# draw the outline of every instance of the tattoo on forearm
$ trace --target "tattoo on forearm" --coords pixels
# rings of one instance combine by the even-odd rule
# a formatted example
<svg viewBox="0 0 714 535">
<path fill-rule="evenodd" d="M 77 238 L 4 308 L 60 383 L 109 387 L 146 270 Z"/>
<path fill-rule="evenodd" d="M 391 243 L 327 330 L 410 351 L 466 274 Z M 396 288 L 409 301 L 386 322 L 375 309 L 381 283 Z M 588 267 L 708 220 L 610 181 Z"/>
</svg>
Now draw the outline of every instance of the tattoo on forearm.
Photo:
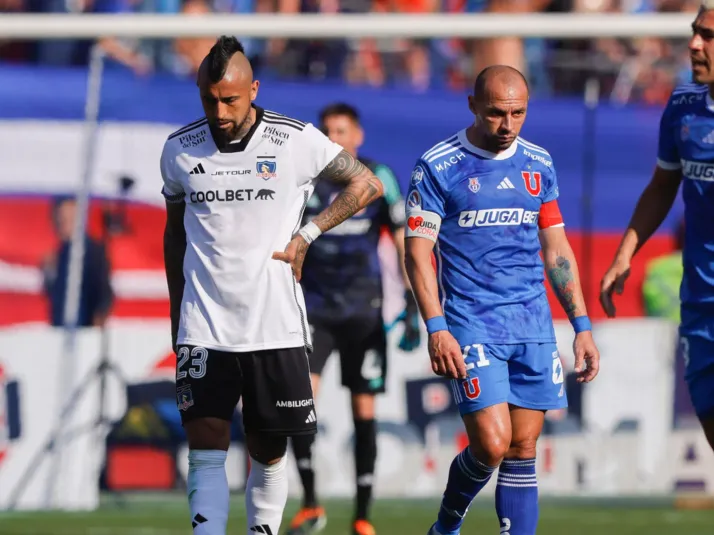
<svg viewBox="0 0 714 535">
<path fill-rule="evenodd" d="M 573 272 L 571 268 L 570 262 L 566 257 L 558 256 L 555 261 L 555 265 L 548 268 L 548 275 L 555 293 L 564 310 L 569 317 L 573 317 L 577 309 L 577 305 L 575 301 L 575 280 Z"/>
<path fill-rule="evenodd" d="M 355 214 L 375 199 L 380 196 L 383 188 L 380 181 L 360 162 L 343 150 L 330 162 L 320 175 L 320 179 L 326 179 L 338 184 L 346 185 L 345 189 L 339 194 L 326 210 L 313 221 L 324 231 L 332 228 Z"/>
<path fill-rule="evenodd" d="M 320 174 L 320 178 L 328 179 L 336 183 L 347 184 L 356 176 L 366 170 L 364 165 L 343 149 L 325 168 Z"/>
</svg>

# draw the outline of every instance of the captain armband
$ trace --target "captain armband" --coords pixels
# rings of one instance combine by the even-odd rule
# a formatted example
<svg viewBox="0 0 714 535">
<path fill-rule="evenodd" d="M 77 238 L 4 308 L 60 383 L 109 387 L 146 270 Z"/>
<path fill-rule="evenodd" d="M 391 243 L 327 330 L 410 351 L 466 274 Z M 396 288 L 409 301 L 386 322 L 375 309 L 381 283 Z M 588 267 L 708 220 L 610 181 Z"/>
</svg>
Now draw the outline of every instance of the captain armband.
<svg viewBox="0 0 714 535">
<path fill-rule="evenodd" d="M 564 226 L 563 218 L 556 199 L 543 204 L 541 207 L 538 218 L 538 227 L 541 229 L 545 229 L 555 227 Z"/>
<path fill-rule="evenodd" d="M 406 229 L 405 233 L 406 237 L 419 237 L 428 239 L 433 242 L 437 241 L 441 223 L 441 217 L 437 214 L 433 212 L 420 210 L 410 210 L 408 214 Z"/>
</svg>

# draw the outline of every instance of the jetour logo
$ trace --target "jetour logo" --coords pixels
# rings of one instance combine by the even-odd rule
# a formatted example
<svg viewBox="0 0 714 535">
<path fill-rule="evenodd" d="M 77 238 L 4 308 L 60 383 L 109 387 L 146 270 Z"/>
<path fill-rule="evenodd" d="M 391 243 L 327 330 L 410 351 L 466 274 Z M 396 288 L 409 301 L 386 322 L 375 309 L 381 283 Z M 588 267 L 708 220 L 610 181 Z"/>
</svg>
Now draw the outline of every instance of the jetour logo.
<svg viewBox="0 0 714 535">
<path fill-rule="evenodd" d="M 21 436 L 20 413 L 20 399 L 19 384 L 9 376 L 7 370 L 0 361 L 0 471 L 1 473 L 3 463 L 9 455 L 12 443 Z"/>
</svg>

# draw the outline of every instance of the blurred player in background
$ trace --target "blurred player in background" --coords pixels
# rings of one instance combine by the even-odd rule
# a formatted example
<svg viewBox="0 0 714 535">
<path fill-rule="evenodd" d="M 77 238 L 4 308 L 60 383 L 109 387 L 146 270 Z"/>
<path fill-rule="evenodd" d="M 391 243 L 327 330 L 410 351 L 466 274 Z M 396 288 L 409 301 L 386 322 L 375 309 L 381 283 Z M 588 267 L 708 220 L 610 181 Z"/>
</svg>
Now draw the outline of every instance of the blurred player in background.
<svg viewBox="0 0 714 535">
<path fill-rule="evenodd" d="M 340 356 L 342 384 L 351 390 L 355 432 L 356 506 L 353 530 L 354 535 L 369 535 L 375 533 L 368 517 L 377 452 L 377 427 L 375 419 L 375 395 L 384 392 L 387 366 L 386 339 L 382 309 L 382 278 L 378 248 L 381 232 L 385 227 L 392 232 L 398 256 L 398 265 L 404 268 L 404 204 L 397 179 L 389 167 L 360 156 L 358 160 L 373 172 L 383 184 L 384 196 L 328 233 L 315 243 L 306 256 L 302 282 L 315 348 L 310 357 L 313 391 L 317 398 L 320 377 L 329 356 L 336 348 Z M 292 438 L 292 444 L 304 490 L 303 506 L 291 523 L 289 535 L 314 534 L 324 528 L 326 521 L 325 511 L 318 503 L 312 459 L 313 434 Z M 320 115 L 321 130 L 355 158 L 364 138 L 357 110 L 348 104 L 338 103 L 324 108 Z M 419 319 L 417 306 L 404 273 L 406 309 L 403 314 L 405 330 L 399 345 L 404 351 L 411 351 L 419 345 Z M 324 180 L 318 183 L 306 209 L 304 223 L 311 221 L 339 194 L 340 185 Z"/>
<path fill-rule="evenodd" d="M 681 306 L 680 341 L 686 368 L 685 375 L 693 405 L 710 445 L 714 448 L 714 216 L 712 201 L 714 194 L 714 95 L 714 0 L 704 1 L 693 26 L 693 35 L 689 44 L 694 84 L 686 84 L 675 89 L 661 117 L 657 164 L 650 183 L 642 194 L 611 266 L 603 278 L 601 286 L 601 303 L 608 316 L 615 317 L 616 311 L 613 302 L 613 293 L 621 294 L 630 271 L 632 258 L 661 224 L 671 209 L 682 181 L 685 210 L 683 258 L 683 277 L 680 293 Z"/>
<path fill-rule="evenodd" d="M 407 201 L 406 266 L 429 336 L 429 352 L 434 373 L 449 378 L 470 442 L 452 463 L 437 522 L 429 529 L 429 534 L 458 535 L 470 504 L 497 468 L 496 508 L 502 532 L 511 535 L 535 535 L 539 515 L 536 469 L 536 442 L 542 430 L 546 410 L 567 407 L 563 370 L 558 351 L 543 278 L 544 264 L 553 288 L 575 330 L 575 368 L 581 382 L 591 381 L 599 370 L 599 359 L 582 295 L 575 257 L 568 241 L 557 202 L 559 188 L 549 152 L 518 137 L 526 116 L 529 94 L 523 74 L 508 66 L 493 66 L 480 72 L 468 105 L 475 118 L 474 123 L 421 155 L 413 172 Z M 436 252 L 437 272 L 432 267 L 432 252 Z"/>
<path fill-rule="evenodd" d="M 198 87 L 206 116 L 169 136 L 160 159 L 167 213 L 164 252 L 170 300 L 172 339 L 177 352 L 177 400 L 189 446 L 187 489 L 194 535 L 225 535 L 229 508 L 229 492 L 225 467 L 232 415 L 240 398 L 243 402 L 243 421 L 251 464 L 246 490 L 247 527 L 242 533 L 278 534 L 288 493 L 285 455 L 289 436 L 315 433 L 317 428 L 306 349 L 311 350 L 311 339 L 304 309 L 304 298 L 298 284 L 309 243 L 382 196 L 383 185 L 367 168 L 309 124 L 254 106 L 259 85 L 237 39 L 222 36 L 207 55 L 198 72 Z M 342 187 L 332 202 L 309 223 L 300 229 L 302 213 L 318 178 L 329 179 Z"/>
</svg>

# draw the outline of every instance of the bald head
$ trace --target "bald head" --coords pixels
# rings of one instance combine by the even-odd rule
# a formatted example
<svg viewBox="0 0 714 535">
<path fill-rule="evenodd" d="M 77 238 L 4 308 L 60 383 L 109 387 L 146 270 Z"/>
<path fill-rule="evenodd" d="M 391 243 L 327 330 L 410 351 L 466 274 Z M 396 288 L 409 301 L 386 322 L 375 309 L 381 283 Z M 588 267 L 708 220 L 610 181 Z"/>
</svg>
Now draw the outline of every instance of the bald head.
<svg viewBox="0 0 714 535">
<path fill-rule="evenodd" d="M 473 94 L 477 98 L 487 98 L 491 96 L 498 98 L 515 95 L 528 97 L 529 91 L 527 81 L 521 72 L 514 68 L 506 65 L 494 65 L 486 68 L 480 72 L 475 81 Z"/>
<path fill-rule="evenodd" d="M 219 38 L 204 59 L 199 69 L 197 81 L 205 114 L 214 139 L 218 145 L 242 139 L 254 121 L 255 115 L 251 105 L 257 94 L 259 83 L 253 79 L 253 72 L 249 61 L 245 55 L 243 47 L 236 38 L 223 36 Z"/>
<path fill-rule="evenodd" d="M 502 64 L 485 68 L 478 76 L 474 84 L 474 94 L 469 96 L 469 107 L 476 119 L 470 135 L 476 140 L 477 146 L 493 153 L 499 153 L 509 149 L 518 136 L 525 120 L 528 102 L 528 85 L 523 75 L 518 70 Z"/>
</svg>

